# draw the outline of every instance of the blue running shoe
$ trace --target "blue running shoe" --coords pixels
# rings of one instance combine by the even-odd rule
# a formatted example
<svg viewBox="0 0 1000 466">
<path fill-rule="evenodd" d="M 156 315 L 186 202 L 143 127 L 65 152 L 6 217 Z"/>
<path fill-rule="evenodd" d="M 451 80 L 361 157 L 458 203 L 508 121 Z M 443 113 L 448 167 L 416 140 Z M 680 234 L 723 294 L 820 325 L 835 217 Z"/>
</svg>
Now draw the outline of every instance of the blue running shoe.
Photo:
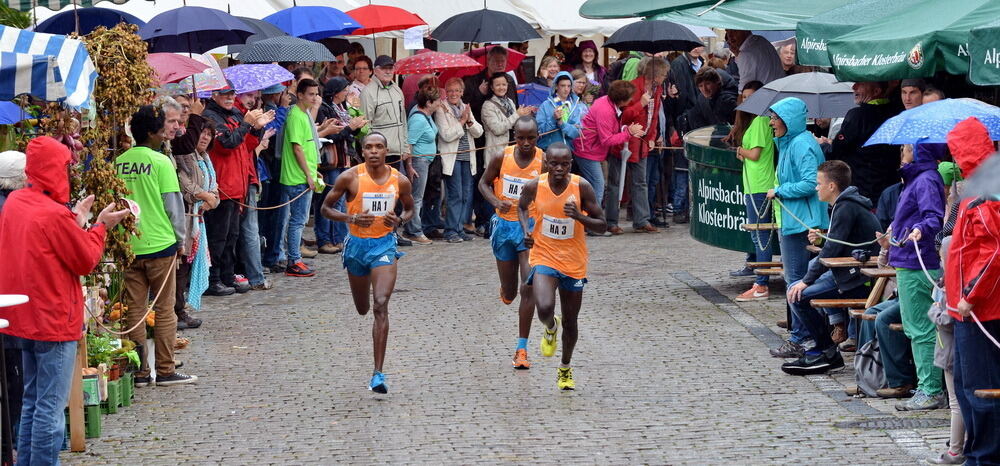
<svg viewBox="0 0 1000 466">
<path fill-rule="evenodd" d="M 371 379 L 368 389 L 376 393 L 383 394 L 387 393 L 388 388 L 385 382 L 385 375 L 381 372 L 375 371 Z"/>
</svg>

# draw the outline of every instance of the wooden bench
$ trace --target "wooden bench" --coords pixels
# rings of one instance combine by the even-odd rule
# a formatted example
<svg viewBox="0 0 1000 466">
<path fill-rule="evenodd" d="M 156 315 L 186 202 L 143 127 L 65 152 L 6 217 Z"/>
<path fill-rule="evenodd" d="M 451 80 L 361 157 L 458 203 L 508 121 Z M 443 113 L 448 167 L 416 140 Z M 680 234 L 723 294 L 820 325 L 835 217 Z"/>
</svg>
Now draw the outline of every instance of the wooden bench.
<svg viewBox="0 0 1000 466">
<path fill-rule="evenodd" d="M 877 316 L 876 314 L 867 314 L 865 313 L 867 309 L 853 308 L 849 310 L 850 317 L 855 318 L 862 320 L 872 321 L 876 320 Z"/>
<path fill-rule="evenodd" d="M 900 332 L 904 331 L 903 324 L 899 323 L 893 323 L 889 325 L 890 330 L 896 331 L 900 331 Z"/>
<path fill-rule="evenodd" d="M 810 305 L 815 308 L 860 308 L 866 305 L 867 298 L 860 298 L 856 299 L 814 299 L 810 301 Z"/>
<path fill-rule="evenodd" d="M 774 261 L 770 262 L 746 262 L 746 266 L 751 269 L 770 268 L 782 268 L 783 264 L 779 261 Z"/>
<path fill-rule="evenodd" d="M 976 397 L 988 399 L 1000 399 L 1000 389 L 981 389 L 974 392 Z"/>
<path fill-rule="evenodd" d="M 778 228 L 777 223 L 743 223 L 740 228 L 746 231 L 764 231 L 777 230 Z"/>
<path fill-rule="evenodd" d="M 851 257 L 828 257 L 828 258 L 819 258 L 820 263 L 827 267 L 832 268 L 866 267 L 877 267 L 877 259 L 870 259 L 868 262 L 862 263 Z"/>
<path fill-rule="evenodd" d="M 770 276 L 783 276 L 783 268 L 758 268 L 754 270 L 755 274 L 759 275 Z"/>
<path fill-rule="evenodd" d="M 860 271 L 863 275 L 874 278 L 894 278 L 896 275 L 896 271 L 894 268 L 886 267 L 877 267 L 873 268 L 862 268 Z"/>
<path fill-rule="evenodd" d="M 805 247 L 807 251 L 813 254 L 817 254 L 821 251 L 821 247 L 810 244 Z"/>
</svg>

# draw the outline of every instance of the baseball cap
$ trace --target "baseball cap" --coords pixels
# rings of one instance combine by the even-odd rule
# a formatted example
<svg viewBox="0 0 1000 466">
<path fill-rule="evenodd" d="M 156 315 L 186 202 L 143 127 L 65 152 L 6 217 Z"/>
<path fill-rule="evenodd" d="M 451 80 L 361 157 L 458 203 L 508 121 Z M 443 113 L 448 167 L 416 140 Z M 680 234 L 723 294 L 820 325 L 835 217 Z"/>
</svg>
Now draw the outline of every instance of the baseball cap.
<svg viewBox="0 0 1000 466">
<path fill-rule="evenodd" d="M 229 79 L 226 79 L 226 86 L 222 88 L 212 91 L 215 93 L 221 94 L 236 93 L 236 88 Z"/>
<path fill-rule="evenodd" d="M 395 65 L 395 60 L 389 56 L 385 55 L 381 55 L 376 58 L 374 64 L 373 62 L 374 67 L 386 67 Z"/>
</svg>

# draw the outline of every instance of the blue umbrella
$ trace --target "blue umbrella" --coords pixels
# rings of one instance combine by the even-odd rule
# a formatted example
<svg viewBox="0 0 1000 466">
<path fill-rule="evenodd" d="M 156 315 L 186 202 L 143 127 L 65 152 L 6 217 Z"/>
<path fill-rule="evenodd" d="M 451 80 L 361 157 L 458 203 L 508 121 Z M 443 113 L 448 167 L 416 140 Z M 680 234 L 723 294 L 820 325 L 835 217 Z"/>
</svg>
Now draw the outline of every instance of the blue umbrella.
<svg viewBox="0 0 1000 466">
<path fill-rule="evenodd" d="M 147 23 L 132 15 L 121 11 L 106 8 L 93 7 L 61 12 L 38 24 L 33 30 L 37 32 L 66 35 L 77 31 L 82 35 L 88 34 L 100 26 L 111 28 L 122 22 L 130 24 L 135 24 L 141 27 Z M 76 28 L 77 16 L 79 20 L 79 32 Z"/>
<path fill-rule="evenodd" d="M 336 8 L 320 6 L 294 6 L 280 11 L 263 18 L 263 20 L 273 24 L 290 35 L 309 40 L 318 40 L 330 37 L 348 34 L 363 26 L 350 16 Z"/>
<path fill-rule="evenodd" d="M 961 98 L 959 99 L 946 99 L 929 103 L 904 111 L 898 115 L 887 120 L 871 137 L 864 145 L 887 144 L 913 144 L 918 142 L 945 143 L 947 134 L 961 121 L 971 116 L 977 117 L 987 128 L 993 140 L 1000 140 L 1000 108 L 974 99 Z"/>
<path fill-rule="evenodd" d="M 220 46 L 244 43 L 249 36 L 254 34 L 254 30 L 237 18 L 221 10 L 192 6 L 184 6 L 155 15 L 146 25 L 141 27 L 138 32 L 141 38 L 149 43 L 149 52 L 180 52 L 203 53 Z"/>
<path fill-rule="evenodd" d="M 517 86 L 518 104 L 522 106 L 538 106 L 550 97 L 551 88 L 538 84 L 530 83 Z"/>
<path fill-rule="evenodd" d="M 33 116 L 25 111 L 19 106 L 11 102 L 4 101 L 0 101 L 0 124 L 5 125 L 13 124 L 32 117 Z"/>
</svg>

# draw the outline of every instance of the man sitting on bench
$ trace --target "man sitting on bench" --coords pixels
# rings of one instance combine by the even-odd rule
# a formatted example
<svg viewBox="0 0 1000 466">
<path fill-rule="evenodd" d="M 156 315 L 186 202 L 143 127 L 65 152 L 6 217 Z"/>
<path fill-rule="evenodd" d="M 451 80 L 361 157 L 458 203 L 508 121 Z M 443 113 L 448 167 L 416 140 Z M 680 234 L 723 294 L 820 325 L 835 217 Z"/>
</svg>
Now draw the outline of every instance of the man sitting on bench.
<svg viewBox="0 0 1000 466">
<path fill-rule="evenodd" d="M 818 260 L 811 262 L 804 277 L 790 286 L 787 292 L 787 298 L 795 317 L 803 323 L 817 345 L 796 361 L 783 364 L 782 371 L 794 375 L 803 375 L 823 373 L 842 368 L 844 361 L 829 333 L 826 313 L 811 306 L 810 301 L 814 299 L 850 299 L 866 297 L 869 293 L 868 278 L 860 273 L 860 267 L 842 267 L 829 269 Z M 880 229 L 879 221 L 871 211 L 872 207 L 871 201 L 860 195 L 856 187 L 851 186 L 851 171 L 847 164 L 841 161 L 827 161 L 820 165 L 817 172 L 817 190 L 820 200 L 830 204 L 830 226 L 827 236 L 832 239 L 857 244 L 872 240 L 872 232 Z M 833 241 L 826 241 L 819 254 L 819 258 L 836 257 L 850 257 L 855 248 Z M 862 248 L 877 256 L 878 244 L 872 244 Z"/>
</svg>

